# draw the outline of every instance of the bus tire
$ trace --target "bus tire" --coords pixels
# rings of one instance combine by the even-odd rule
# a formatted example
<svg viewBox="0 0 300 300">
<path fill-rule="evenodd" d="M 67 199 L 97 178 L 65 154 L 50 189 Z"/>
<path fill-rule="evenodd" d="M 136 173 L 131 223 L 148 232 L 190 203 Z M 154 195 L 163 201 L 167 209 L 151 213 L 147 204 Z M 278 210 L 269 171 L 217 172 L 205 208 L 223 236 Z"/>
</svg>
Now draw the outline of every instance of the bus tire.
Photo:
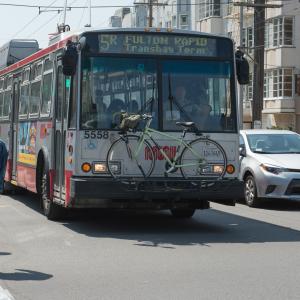
<svg viewBox="0 0 300 300">
<path fill-rule="evenodd" d="M 191 208 L 183 208 L 179 209 L 171 209 L 172 216 L 176 218 L 185 219 L 190 218 L 194 215 L 195 211 L 195 209 Z"/>
<path fill-rule="evenodd" d="M 49 174 L 48 169 L 44 166 L 42 169 L 40 183 L 40 192 L 41 202 L 44 214 L 49 220 L 56 220 L 61 219 L 64 215 L 65 209 L 61 206 L 60 206 L 53 202 L 54 201 L 49 198 L 49 187 L 50 189 L 49 182 Z"/>
</svg>

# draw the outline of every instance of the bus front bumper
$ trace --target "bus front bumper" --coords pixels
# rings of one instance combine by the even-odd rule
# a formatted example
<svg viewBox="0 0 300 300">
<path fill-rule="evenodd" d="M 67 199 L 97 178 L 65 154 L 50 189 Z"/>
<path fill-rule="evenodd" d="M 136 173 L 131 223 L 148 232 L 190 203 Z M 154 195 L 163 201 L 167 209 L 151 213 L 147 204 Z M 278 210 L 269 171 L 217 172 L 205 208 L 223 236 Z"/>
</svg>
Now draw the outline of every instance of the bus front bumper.
<svg viewBox="0 0 300 300">
<path fill-rule="evenodd" d="M 199 209 L 209 208 L 209 201 L 234 206 L 237 199 L 243 197 L 243 182 L 237 179 L 229 180 L 222 180 L 215 182 L 203 181 L 199 182 L 195 181 L 191 182 L 185 180 L 160 178 L 142 179 L 132 182 L 123 182 L 109 178 L 103 178 L 75 177 L 71 177 L 71 186 L 70 194 L 71 198 L 69 204 L 70 207 L 86 208 L 91 207 L 114 208 L 139 208 L 170 209 L 180 207 L 187 207 Z"/>
</svg>

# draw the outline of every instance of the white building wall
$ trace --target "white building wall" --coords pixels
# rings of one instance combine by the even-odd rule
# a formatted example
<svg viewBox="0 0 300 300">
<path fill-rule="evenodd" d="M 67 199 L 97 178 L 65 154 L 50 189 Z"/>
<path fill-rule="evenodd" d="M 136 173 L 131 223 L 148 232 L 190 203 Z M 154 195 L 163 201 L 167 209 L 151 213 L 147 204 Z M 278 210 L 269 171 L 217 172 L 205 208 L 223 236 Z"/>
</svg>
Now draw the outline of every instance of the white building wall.
<svg viewBox="0 0 300 300">
<path fill-rule="evenodd" d="M 265 49 L 265 68 L 266 72 L 274 71 L 284 68 L 293 68 L 293 93 L 291 97 L 264 98 L 263 123 L 263 127 L 272 127 L 270 126 L 285 128 L 291 127 L 300 133 L 300 96 L 296 92 L 296 87 L 297 75 L 299 76 L 298 85 L 300 85 L 300 3 L 298 0 L 288 1 L 281 1 L 275 0 L 266 2 L 269 4 L 283 4 L 283 8 L 272 8 L 266 9 L 266 24 L 270 18 L 285 16 L 294 16 L 293 33 L 293 45 Z M 210 12 L 203 17 L 203 7 L 211 9 L 212 0 L 188 0 L 190 11 L 186 10 L 189 17 L 189 29 L 210 33 L 225 35 L 230 35 L 237 46 L 245 46 L 244 50 L 251 64 L 249 69 L 253 71 L 254 44 L 249 44 L 250 32 L 252 29 L 252 40 L 254 35 L 253 24 L 254 9 L 249 7 L 243 9 L 245 35 L 243 39 L 243 44 L 240 45 L 240 7 L 232 5 L 232 1 L 237 2 L 241 0 L 235 0 L 229 1 L 226 5 L 224 0 L 220 0 L 220 15 Z M 158 3 L 163 3 L 167 5 L 163 6 L 154 6 L 153 15 L 153 27 L 165 27 L 180 28 L 180 14 L 186 14 L 177 3 L 186 3 L 185 0 L 158 0 Z M 244 107 L 244 121 L 251 121 L 252 101 L 249 101 L 254 89 L 250 86 L 246 86 L 243 93 Z M 123 27 L 137 26 L 137 20 L 145 19 L 145 9 L 143 17 L 136 9 L 133 13 L 127 14 L 123 17 L 122 24 Z M 300 95 L 300 86 L 298 90 Z M 143 0 L 136 1 L 144 2 Z"/>
</svg>

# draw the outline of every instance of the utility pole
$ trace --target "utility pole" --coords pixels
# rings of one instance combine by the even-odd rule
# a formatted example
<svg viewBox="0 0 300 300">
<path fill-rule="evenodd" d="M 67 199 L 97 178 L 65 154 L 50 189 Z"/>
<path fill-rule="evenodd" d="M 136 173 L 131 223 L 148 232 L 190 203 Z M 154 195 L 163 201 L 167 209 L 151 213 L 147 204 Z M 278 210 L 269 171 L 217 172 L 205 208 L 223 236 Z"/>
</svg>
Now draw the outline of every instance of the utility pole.
<svg viewBox="0 0 300 300">
<path fill-rule="evenodd" d="M 149 27 L 152 27 L 153 17 L 153 0 L 147 0 L 149 1 L 148 5 L 149 9 L 149 19 L 148 21 Z"/>
<path fill-rule="evenodd" d="M 159 3 L 159 0 L 149 0 L 147 1 L 145 0 L 145 2 L 134 2 L 135 5 L 147 5 L 148 7 L 149 14 L 148 21 L 148 27 L 153 27 L 153 6 L 159 7 L 162 6 L 164 7 L 169 4 L 161 3 Z"/>
<path fill-rule="evenodd" d="M 239 110 L 240 116 L 240 128 L 243 129 L 243 91 L 244 93 L 243 85 L 240 85 L 239 92 L 239 98 L 240 112 Z M 243 45 L 243 7 L 241 4 L 240 9 L 240 50 L 244 52 Z"/>
<path fill-rule="evenodd" d="M 265 4 L 265 0 L 255 0 L 255 4 L 260 4 L 254 7 L 254 53 L 253 86 L 253 94 L 252 117 L 252 129 L 256 121 L 261 125 L 262 117 L 263 104 L 264 82 L 264 44 L 265 40 L 264 36 L 265 32 L 265 8 L 262 6 Z"/>
<path fill-rule="evenodd" d="M 261 124 L 262 118 L 263 103 L 264 83 L 264 45 L 265 23 L 265 8 L 279 8 L 283 5 L 271 4 L 266 4 L 264 0 L 254 0 L 254 3 L 236 2 L 233 6 L 239 6 L 254 7 L 254 57 L 253 80 L 253 93 L 252 116 L 252 129 L 255 123 Z"/>
</svg>

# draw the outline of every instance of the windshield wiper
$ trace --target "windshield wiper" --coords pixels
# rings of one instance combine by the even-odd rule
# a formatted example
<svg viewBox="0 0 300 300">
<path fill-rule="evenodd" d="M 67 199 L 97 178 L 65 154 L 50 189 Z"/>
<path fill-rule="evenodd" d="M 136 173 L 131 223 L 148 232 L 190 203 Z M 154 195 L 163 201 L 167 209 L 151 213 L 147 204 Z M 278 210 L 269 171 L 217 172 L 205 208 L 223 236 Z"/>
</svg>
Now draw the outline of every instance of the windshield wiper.
<svg viewBox="0 0 300 300">
<path fill-rule="evenodd" d="M 263 151 L 261 151 L 253 150 L 254 153 L 265 154 L 278 154 L 276 153 L 269 152 Z"/>
<path fill-rule="evenodd" d="M 289 152 L 279 152 L 275 154 L 300 154 L 300 151 L 293 151 Z"/>
</svg>

